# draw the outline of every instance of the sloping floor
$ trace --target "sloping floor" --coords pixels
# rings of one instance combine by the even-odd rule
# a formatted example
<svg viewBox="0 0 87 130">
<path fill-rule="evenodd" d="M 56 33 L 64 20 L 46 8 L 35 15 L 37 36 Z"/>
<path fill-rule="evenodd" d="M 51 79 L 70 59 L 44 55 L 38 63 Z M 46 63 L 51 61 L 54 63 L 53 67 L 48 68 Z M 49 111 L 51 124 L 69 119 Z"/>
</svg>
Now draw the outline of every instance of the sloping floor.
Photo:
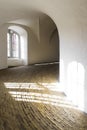
<svg viewBox="0 0 87 130">
<path fill-rule="evenodd" d="M 57 80 L 58 82 L 58 65 L 56 64 L 50 64 L 52 65 L 34 66 L 26 66 L 10 68 L 3 70 L 0 71 L 0 130 L 87 130 L 87 114 L 84 113 L 78 110 L 71 102 L 67 100 L 67 98 L 64 94 L 64 93 L 57 91 L 56 88 L 58 85 Z"/>
</svg>

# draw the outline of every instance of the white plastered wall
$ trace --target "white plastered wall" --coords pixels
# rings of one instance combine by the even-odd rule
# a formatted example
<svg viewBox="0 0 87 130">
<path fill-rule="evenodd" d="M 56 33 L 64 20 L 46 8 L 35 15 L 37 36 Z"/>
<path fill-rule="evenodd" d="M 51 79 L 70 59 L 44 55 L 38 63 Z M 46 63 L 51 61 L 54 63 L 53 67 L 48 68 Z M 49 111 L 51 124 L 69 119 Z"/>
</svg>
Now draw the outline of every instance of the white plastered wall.
<svg viewBox="0 0 87 130">
<path fill-rule="evenodd" d="M 68 4 L 67 5 L 67 9 L 66 6 L 61 8 L 59 12 L 62 12 L 57 14 L 56 13 L 57 9 L 56 9 L 50 13 L 50 16 L 53 17 L 54 20 L 58 28 L 59 33 L 60 45 L 60 84 L 65 87 L 62 88 L 64 88 L 63 90 L 71 101 L 75 104 L 82 110 L 86 112 L 87 112 L 87 10 L 86 6 L 84 2 L 82 2 L 81 6 L 79 3 L 75 5 L 76 4 L 72 2 Z"/>
<path fill-rule="evenodd" d="M 0 69 L 8 68 L 7 67 L 7 26 L 6 25 L 2 25 L 0 28 Z"/>
</svg>

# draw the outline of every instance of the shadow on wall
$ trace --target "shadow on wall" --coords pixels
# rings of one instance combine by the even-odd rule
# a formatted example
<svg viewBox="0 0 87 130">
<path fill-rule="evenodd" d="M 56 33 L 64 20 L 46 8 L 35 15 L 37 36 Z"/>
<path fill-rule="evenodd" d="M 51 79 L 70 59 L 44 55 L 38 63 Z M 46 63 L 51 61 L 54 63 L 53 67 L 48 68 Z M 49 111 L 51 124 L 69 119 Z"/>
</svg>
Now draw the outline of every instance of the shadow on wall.
<svg viewBox="0 0 87 130">
<path fill-rule="evenodd" d="M 55 41 L 58 45 L 59 48 L 59 36 L 57 28 L 54 28 L 50 36 L 49 43 L 54 42 Z"/>
<path fill-rule="evenodd" d="M 41 48 L 42 58 L 44 62 L 53 62 L 58 61 L 59 63 L 59 35 L 57 27 L 53 20 L 48 16 L 44 14 L 44 16 L 43 14 L 40 18 L 40 40 L 41 46 L 40 46 Z"/>
<path fill-rule="evenodd" d="M 57 28 L 58 27 L 54 28 L 50 36 L 49 43 L 50 45 L 55 44 L 57 51 L 57 55 L 58 61 L 59 63 L 59 55 L 60 51 L 59 44 L 59 34 Z"/>
</svg>

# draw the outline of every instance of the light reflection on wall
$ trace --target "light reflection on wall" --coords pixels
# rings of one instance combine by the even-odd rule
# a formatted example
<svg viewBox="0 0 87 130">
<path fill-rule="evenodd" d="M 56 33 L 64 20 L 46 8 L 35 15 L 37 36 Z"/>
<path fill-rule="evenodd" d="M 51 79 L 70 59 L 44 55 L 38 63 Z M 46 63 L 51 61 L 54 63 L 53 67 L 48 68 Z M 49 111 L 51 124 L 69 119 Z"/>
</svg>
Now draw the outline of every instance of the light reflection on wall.
<svg viewBox="0 0 87 130">
<path fill-rule="evenodd" d="M 65 70 L 64 66 L 64 62 L 61 58 L 60 61 L 60 82 L 61 90 L 64 91 L 65 91 L 65 78 L 64 74 L 65 74 L 64 70 Z"/>
<path fill-rule="evenodd" d="M 78 105 L 79 108 L 83 110 L 84 110 L 84 84 L 85 72 L 84 68 L 82 64 L 75 61 L 74 61 L 68 65 L 67 76 L 67 88 L 66 93 L 68 97 L 68 98 L 72 100 L 74 104 Z"/>
</svg>

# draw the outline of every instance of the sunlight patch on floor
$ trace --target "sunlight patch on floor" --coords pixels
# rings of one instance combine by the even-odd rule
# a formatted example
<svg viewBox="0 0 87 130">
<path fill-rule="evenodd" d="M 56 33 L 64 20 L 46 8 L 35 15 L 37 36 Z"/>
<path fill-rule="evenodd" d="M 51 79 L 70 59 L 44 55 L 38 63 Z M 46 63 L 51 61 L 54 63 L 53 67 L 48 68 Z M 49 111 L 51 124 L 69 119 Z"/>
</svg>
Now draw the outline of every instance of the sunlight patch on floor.
<svg viewBox="0 0 87 130">
<path fill-rule="evenodd" d="M 30 89 L 44 90 L 45 89 L 38 86 L 37 85 L 36 83 L 21 83 L 9 82 L 5 82 L 4 84 L 6 88 L 11 89 L 27 89 L 25 90 Z"/>
<path fill-rule="evenodd" d="M 14 89 L 15 88 L 16 89 L 20 88 L 21 89 L 33 89 L 44 90 L 44 87 L 52 91 L 58 91 L 59 93 L 59 91 L 62 92 L 63 92 L 63 88 L 60 84 L 60 83 L 57 82 L 53 83 L 40 83 L 42 82 L 34 83 L 20 83 L 10 82 L 6 82 L 3 84 L 7 87 L 5 88 L 11 89 L 9 88 Z M 43 85 L 43 89 L 42 87 Z"/>
<path fill-rule="evenodd" d="M 74 108 L 76 107 L 72 104 L 73 103 L 69 101 L 65 95 L 63 95 L 63 93 L 59 91 L 59 93 L 62 93 L 62 97 L 61 94 L 57 95 L 55 95 L 55 92 L 58 92 L 58 85 L 60 84 L 56 83 L 37 83 L 39 84 L 35 83 L 15 83 L 5 82 L 4 84 L 5 86 L 8 90 L 8 92 L 13 98 L 14 99 L 17 101 L 29 102 L 38 103 L 49 104 L 63 107 L 63 106 L 65 107 Z M 33 90 L 37 90 L 35 91 L 33 93 Z"/>
<path fill-rule="evenodd" d="M 51 83 L 42 83 L 40 82 L 37 84 L 42 85 L 49 89 L 49 90 L 54 91 L 63 92 L 64 90 L 64 89 L 59 82 Z"/>
</svg>

